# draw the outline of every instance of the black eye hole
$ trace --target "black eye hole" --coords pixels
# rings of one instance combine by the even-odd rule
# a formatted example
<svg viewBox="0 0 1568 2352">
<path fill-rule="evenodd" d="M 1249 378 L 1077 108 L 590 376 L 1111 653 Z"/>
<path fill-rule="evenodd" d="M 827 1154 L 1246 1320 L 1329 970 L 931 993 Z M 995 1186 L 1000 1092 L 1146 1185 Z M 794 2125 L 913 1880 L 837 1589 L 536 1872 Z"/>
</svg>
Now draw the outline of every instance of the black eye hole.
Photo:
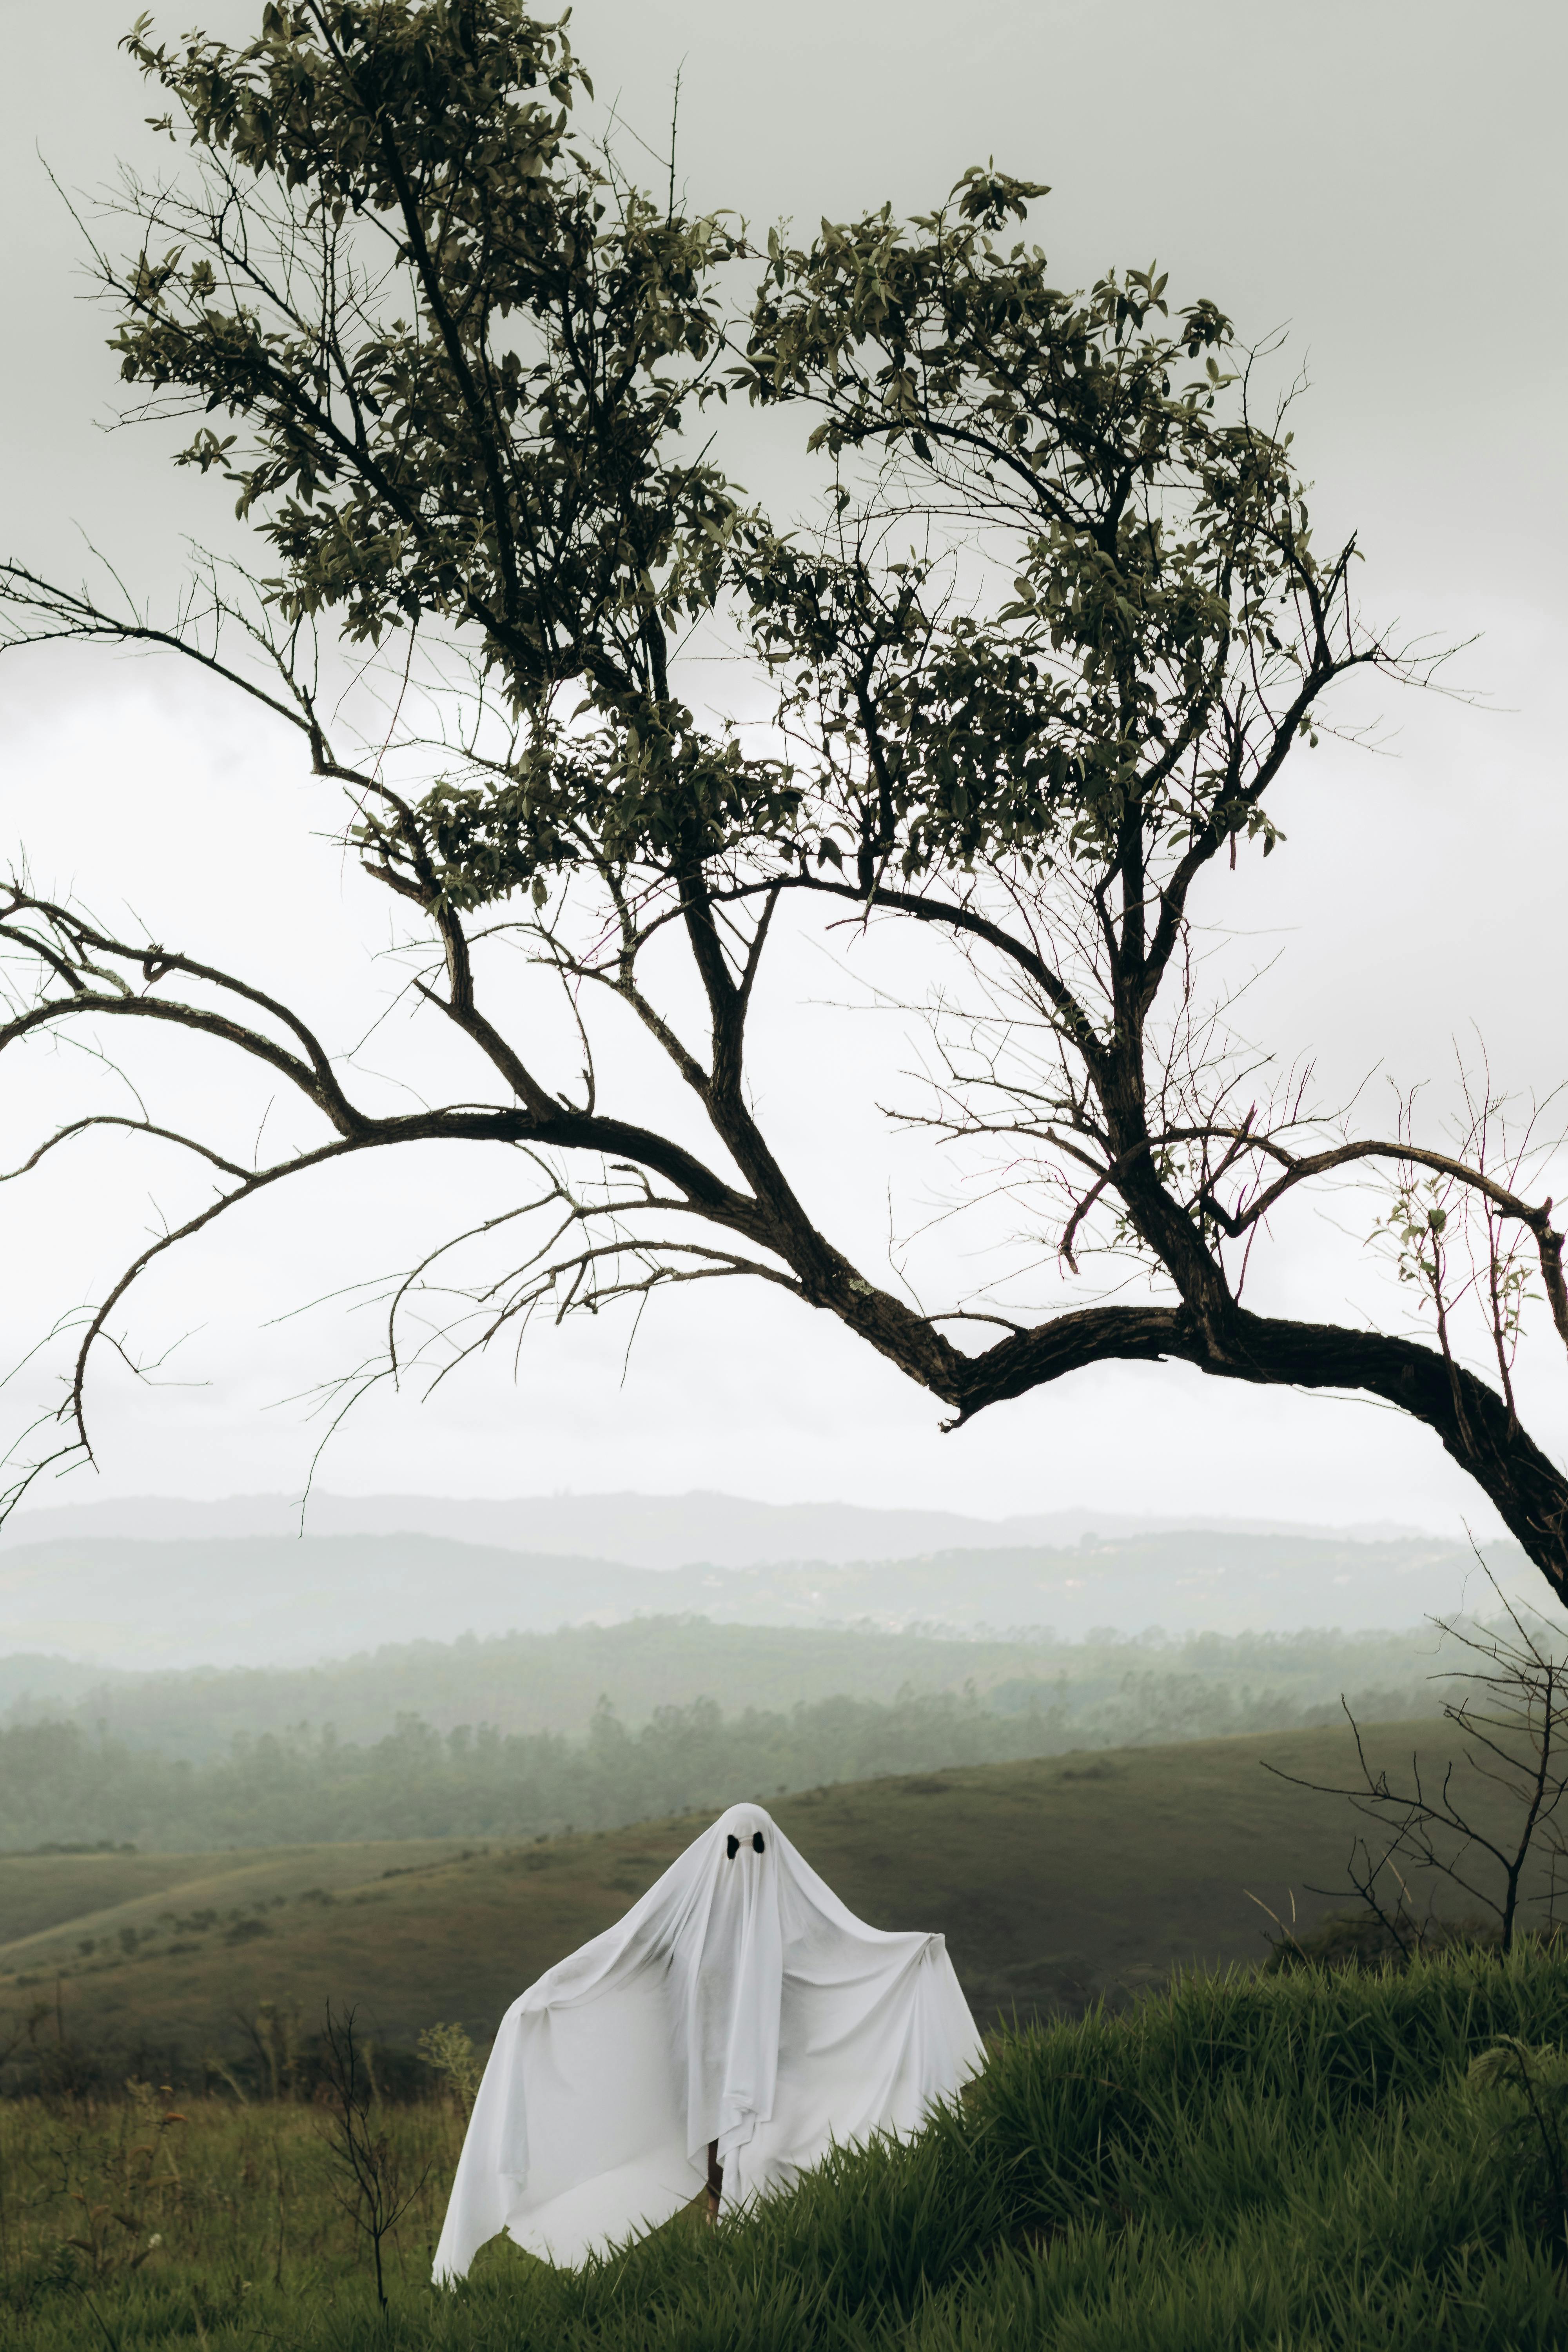
<svg viewBox="0 0 1568 2352">
<path fill-rule="evenodd" d="M 753 1832 L 752 1843 L 753 1850 L 760 1854 L 764 1852 L 764 1842 L 761 1832 Z"/>
<path fill-rule="evenodd" d="M 736 1834 L 731 1833 L 727 1835 L 727 1859 L 734 1859 L 739 1850 L 740 1841 Z"/>
</svg>

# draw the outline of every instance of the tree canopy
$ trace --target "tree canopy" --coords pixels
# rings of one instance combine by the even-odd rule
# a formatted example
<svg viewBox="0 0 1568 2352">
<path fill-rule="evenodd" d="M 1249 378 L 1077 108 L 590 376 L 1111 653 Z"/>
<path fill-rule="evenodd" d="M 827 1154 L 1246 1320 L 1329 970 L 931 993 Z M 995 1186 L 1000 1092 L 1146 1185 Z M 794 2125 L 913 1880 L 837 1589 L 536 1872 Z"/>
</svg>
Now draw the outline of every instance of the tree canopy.
<svg viewBox="0 0 1568 2352">
<path fill-rule="evenodd" d="M 1287 422 L 1229 318 L 1206 299 L 1176 309 L 1152 266 L 1064 291 L 1027 229 L 1047 189 L 986 164 L 923 215 L 824 222 L 809 243 L 681 205 L 642 189 L 577 123 L 591 86 L 565 32 L 510 0 L 274 0 L 250 42 L 128 37 L 179 154 L 167 178 L 123 181 L 132 249 L 97 252 L 132 415 L 191 420 L 177 461 L 216 478 L 265 551 L 256 573 L 211 559 L 169 619 L 11 561 L 0 572 L 7 640 L 161 646 L 267 706 L 345 803 L 344 834 L 430 952 L 416 997 L 451 1032 L 451 1101 L 398 1113 L 376 1106 L 304 1011 L 190 949 L 111 929 L 15 877 L 0 898 L 12 1051 L 69 1030 L 111 1045 L 148 1020 L 204 1038 L 286 1080 L 312 1131 L 277 1158 L 247 1162 L 205 1136 L 90 1107 L 38 1141 L 25 1167 L 96 1125 L 142 1129 L 149 1149 L 191 1153 L 216 1189 L 138 1255 L 79 1331 L 55 1437 L 18 1458 L 15 1494 L 41 1460 L 89 1450 L 89 1369 L 138 1276 L 261 1191 L 348 1155 L 432 1139 L 514 1153 L 517 1205 L 489 1225 L 531 1237 L 444 1331 L 458 1355 L 523 1322 L 718 1276 L 763 1280 L 835 1317 L 963 1421 L 1103 1360 L 1181 1360 L 1226 1380 L 1366 1392 L 1415 1417 L 1478 1483 L 1557 1591 L 1568 1593 L 1568 1483 L 1517 1415 L 1512 1371 L 1532 1284 L 1568 1345 L 1568 1306 L 1539 1129 L 1481 1089 L 1457 1135 L 1362 1134 L 1247 1053 L 1201 987 L 1193 926 L 1215 871 L 1277 848 L 1269 795 L 1356 671 L 1421 684 L 1436 665 L 1363 617 L 1354 544 L 1317 546 Z M 748 1017 L 784 906 L 796 921 L 909 927 L 972 992 L 932 995 L 932 1129 L 1000 1161 L 1047 1268 L 1028 1310 L 980 1294 L 929 1312 L 856 1263 L 806 1208 L 748 1087 Z M 1360 1165 L 1385 1185 L 1381 1230 L 1427 1319 L 1422 1334 L 1254 1312 L 1247 1272 L 1286 1198 Z M 720 461 L 768 409 L 796 410 L 822 488 L 807 516 L 771 517 Z M 656 1126 L 600 1081 L 600 1006 L 626 1013 L 688 1108 Z M 496 958 L 522 947 L 530 990 L 553 992 L 569 1014 L 564 1062 L 544 1019 L 497 1011 Z M 346 648 L 384 678 L 373 726 L 337 692 Z M 386 1364 L 396 1369 L 406 1304 L 433 1276 L 428 1256 L 393 1286 Z M 718 648 L 741 688 L 723 708 L 701 663 Z"/>
</svg>

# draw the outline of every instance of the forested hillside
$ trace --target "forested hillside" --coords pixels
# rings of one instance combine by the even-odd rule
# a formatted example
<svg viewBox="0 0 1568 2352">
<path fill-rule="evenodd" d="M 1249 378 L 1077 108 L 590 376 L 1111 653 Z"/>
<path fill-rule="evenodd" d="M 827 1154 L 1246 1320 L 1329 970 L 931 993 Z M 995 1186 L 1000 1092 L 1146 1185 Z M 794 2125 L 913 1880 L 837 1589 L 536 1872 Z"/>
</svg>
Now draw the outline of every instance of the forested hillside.
<svg viewBox="0 0 1568 2352">
<path fill-rule="evenodd" d="M 903 1690 L 889 1702 L 840 1695 L 782 1708 L 724 1709 L 710 1696 L 656 1708 L 634 1729 L 603 1699 L 578 1737 L 464 1723 L 444 1731 L 410 1711 L 379 1738 L 345 1741 L 331 1725 L 232 1735 L 224 1749 L 193 1759 L 68 1720 L 19 1721 L 0 1731 L 0 1850 L 25 1851 L 48 1844 L 131 1843 L 170 1851 L 399 1836 L 522 1836 L 621 1823 L 836 1781 L 1051 1756 L 1069 1749 L 1304 1727 L 1335 1719 L 1338 1702 L 1199 1672 L 1162 1672 L 1133 1650 L 1115 1679 L 1017 1678 L 978 1692 Z M 1402 1689 L 1358 1692 L 1359 1713 L 1386 1718 L 1432 1708 L 1426 1687 L 1415 1681 Z"/>
<path fill-rule="evenodd" d="M 1373 1695 L 1366 1711 L 1392 1715 L 1425 1708 L 1442 1645 L 1432 1629 L 1349 1636 L 1320 1632 L 1068 1641 L 973 1639 L 924 1633 L 733 1625 L 673 1615 L 537 1633 L 393 1644 L 316 1665 L 108 1675 L 48 1656 L 0 1656 L 0 1723 L 72 1719 L 95 1734 L 195 1760 L 227 1752 L 234 1736 L 331 1726 L 341 1740 L 376 1741 L 413 1713 L 441 1732 L 488 1723 L 505 1732 L 580 1732 L 602 1697 L 635 1727 L 659 1708 L 711 1696 L 730 1714 L 845 1697 L 890 1702 L 901 1694 L 975 1691 L 1001 1712 L 1035 1703 L 1064 1708 L 1079 1736 L 1114 1740 L 1209 1736 L 1239 1727 L 1289 1727 L 1300 1708 L 1336 1705 L 1341 1692 Z"/>
</svg>

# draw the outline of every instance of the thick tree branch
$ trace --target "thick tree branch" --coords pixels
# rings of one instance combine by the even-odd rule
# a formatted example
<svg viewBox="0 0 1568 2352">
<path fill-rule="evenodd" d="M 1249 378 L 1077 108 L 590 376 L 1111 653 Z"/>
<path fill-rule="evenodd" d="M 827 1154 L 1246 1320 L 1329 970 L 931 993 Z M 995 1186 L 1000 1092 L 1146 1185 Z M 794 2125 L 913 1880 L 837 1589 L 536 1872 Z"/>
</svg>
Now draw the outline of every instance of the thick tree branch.
<svg viewBox="0 0 1568 2352">
<path fill-rule="evenodd" d="M 1219 1347 L 1189 1308 L 1105 1307 L 1063 1314 L 969 1360 L 961 1390 L 958 1426 L 994 1402 L 1023 1393 L 1102 1360 L 1181 1360 L 1212 1375 L 1253 1384 L 1367 1393 L 1397 1407 L 1433 1431 L 1455 1462 L 1482 1486 L 1511 1532 L 1545 1573 L 1560 1599 L 1568 1600 L 1568 1478 L 1512 1420 L 1503 1399 L 1475 1374 L 1418 1342 L 1373 1331 L 1260 1317 L 1237 1307 Z"/>
<path fill-rule="evenodd" d="M 1568 1347 L 1568 1288 L 1563 1264 L 1564 1235 L 1552 1225 L 1552 1198 L 1533 1205 L 1477 1167 L 1454 1156 L 1413 1144 L 1367 1139 L 1329 1147 L 1316 1153 L 1294 1155 L 1268 1137 L 1247 1129 L 1173 1129 L 1170 1140 L 1198 1139 L 1202 1135 L 1228 1136 L 1238 1147 L 1258 1151 L 1283 1164 L 1286 1173 L 1239 1211 L 1227 1211 L 1209 1185 L 1200 1194 L 1202 1205 L 1227 1234 L 1236 1239 L 1266 1218 L 1276 1204 L 1301 1183 L 1343 1166 L 1373 1159 L 1411 1165 L 1447 1176 L 1486 1200 L 1500 1213 L 1527 1226 L 1536 1242 L 1543 1283 L 1557 1333 Z"/>
</svg>

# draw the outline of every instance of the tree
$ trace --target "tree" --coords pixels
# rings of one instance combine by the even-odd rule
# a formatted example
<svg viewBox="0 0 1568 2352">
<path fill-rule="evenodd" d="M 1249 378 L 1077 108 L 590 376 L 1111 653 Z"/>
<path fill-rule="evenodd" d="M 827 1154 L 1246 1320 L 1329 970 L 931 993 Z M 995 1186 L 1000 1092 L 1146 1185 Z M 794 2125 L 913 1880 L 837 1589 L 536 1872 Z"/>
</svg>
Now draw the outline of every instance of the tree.
<svg viewBox="0 0 1568 2352">
<path fill-rule="evenodd" d="M 334 2167 L 333 2192 L 343 2210 L 370 2243 L 379 2305 L 385 2312 L 384 2250 L 398 2223 L 420 2194 L 430 2168 L 427 2161 L 412 2181 L 405 2175 L 402 2152 L 394 2137 L 371 2113 L 377 2101 L 369 2045 L 356 2035 L 356 2012 L 352 2007 L 335 2015 L 328 2001 L 321 2043 L 321 2074 L 328 2119 L 321 2136 Z"/>
<path fill-rule="evenodd" d="M 1259 415 L 1258 366 L 1209 300 L 1170 313 L 1164 276 L 1136 269 L 1066 294 L 1017 226 L 1046 190 L 990 168 L 970 171 L 939 209 L 904 225 L 886 211 L 760 250 L 726 217 L 654 199 L 571 127 L 586 79 L 564 35 L 510 0 L 304 0 L 268 6 L 249 44 L 128 38 L 191 163 L 166 183 L 124 182 L 133 256 L 98 255 L 133 415 L 195 420 L 178 460 L 226 482 L 267 551 L 265 579 L 210 559 L 172 618 L 10 562 L 0 580 L 11 640 L 163 647 L 266 706 L 345 803 L 362 866 L 405 908 L 416 1002 L 451 1031 L 452 1100 L 410 1112 L 380 1108 L 301 1010 L 188 948 L 110 928 L 13 879 L 0 911 L 14 996 L 0 1045 L 80 1034 L 106 1046 L 151 1021 L 282 1079 L 303 1120 L 297 1141 L 265 1161 L 153 1118 L 90 1107 L 40 1139 L 25 1167 L 106 1122 L 194 1160 L 215 1191 L 139 1254 L 79 1329 L 58 1433 L 17 1470 L 89 1451 L 87 1373 L 144 1269 L 263 1191 L 343 1157 L 432 1139 L 520 1154 L 516 1205 L 409 1268 L 390 1293 L 384 1371 L 396 1373 L 410 1298 L 443 1299 L 442 1364 L 523 1323 L 714 1278 L 762 1280 L 836 1318 L 949 1408 L 948 1427 L 1097 1361 L 1179 1360 L 1225 1380 L 1366 1392 L 1416 1418 L 1476 1480 L 1556 1591 L 1568 1591 L 1568 1484 L 1516 1412 L 1511 1372 L 1532 1279 L 1568 1343 L 1568 1306 L 1540 1134 L 1482 1086 L 1458 1139 L 1423 1137 L 1411 1099 L 1382 1137 L 1315 1111 L 1303 1074 L 1272 1079 L 1203 993 L 1194 914 L 1216 868 L 1276 848 L 1268 795 L 1352 673 L 1430 683 L 1437 659 L 1373 629 L 1352 595 L 1356 546 L 1317 551 L 1282 407 Z M 931 1312 L 867 1275 L 808 1212 L 748 1090 L 747 1022 L 786 920 L 912 932 L 931 963 L 934 1130 L 1002 1155 L 997 1181 L 1068 1287 L 1056 1312 L 971 1297 Z M 1434 1318 L 1433 1338 L 1256 1313 L 1242 1297 L 1250 1260 L 1283 1202 L 1353 1171 L 1384 1181 L 1384 1239 Z M 816 526 L 777 529 L 721 469 L 717 445 L 754 410 L 795 405 L 806 415 L 825 488 Z M 600 1094 L 603 1023 L 622 1015 L 683 1104 L 658 1123 Z M 703 715 L 692 656 L 721 648 L 767 688 L 770 726 Z M 381 688 L 358 727 L 337 715 L 350 656 Z M 1146 1293 L 1132 1303 L 1092 1289 L 1089 1268 L 1132 1265 Z M 526 1244 L 466 1276 L 461 1251 L 500 1247 L 522 1225 Z"/>
<path fill-rule="evenodd" d="M 1402 1783 L 1371 1762 L 1349 1701 L 1341 1699 L 1356 1747 L 1359 1779 L 1350 1786 L 1319 1783 L 1267 1763 L 1265 1769 L 1300 1788 L 1342 1798 L 1376 1833 L 1354 1836 L 1346 1875 L 1361 1907 L 1361 1923 L 1377 1930 L 1380 1949 L 1407 1959 L 1452 1927 L 1438 1918 L 1435 1901 L 1443 1883 L 1494 1920 L 1500 1952 L 1511 1952 L 1524 1906 L 1545 1906 L 1544 1931 L 1555 1935 L 1565 1841 L 1559 1814 L 1568 1795 L 1562 1644 L 1537 1612 L 1517 1608 L 1488 1573 L 1499 1612 L 1489 1622 L 1458 1618 L 1430 1620 L 1440 1635 L 1465 1654 L 1467 1663 L 1440 1668 L 1434 1679 L 1450 1685 L 1441 1703 L 1441 1718 L 1460 1735 L 1461 1772 L 1451 1757 L 1424 1771 L 1416 1751 Z M 1507 1802 L 1500 1822 L 1489 1828 L 1479 1803 L 1496 1790 Z M 1424 1918 L 1413 1907 L 1410 1880 L 1422 1884 L 1428 1897 Z M 1284 1959 L 1294 1943 L 1292 1937 L 1275 1950 Z"/>
</svg>

